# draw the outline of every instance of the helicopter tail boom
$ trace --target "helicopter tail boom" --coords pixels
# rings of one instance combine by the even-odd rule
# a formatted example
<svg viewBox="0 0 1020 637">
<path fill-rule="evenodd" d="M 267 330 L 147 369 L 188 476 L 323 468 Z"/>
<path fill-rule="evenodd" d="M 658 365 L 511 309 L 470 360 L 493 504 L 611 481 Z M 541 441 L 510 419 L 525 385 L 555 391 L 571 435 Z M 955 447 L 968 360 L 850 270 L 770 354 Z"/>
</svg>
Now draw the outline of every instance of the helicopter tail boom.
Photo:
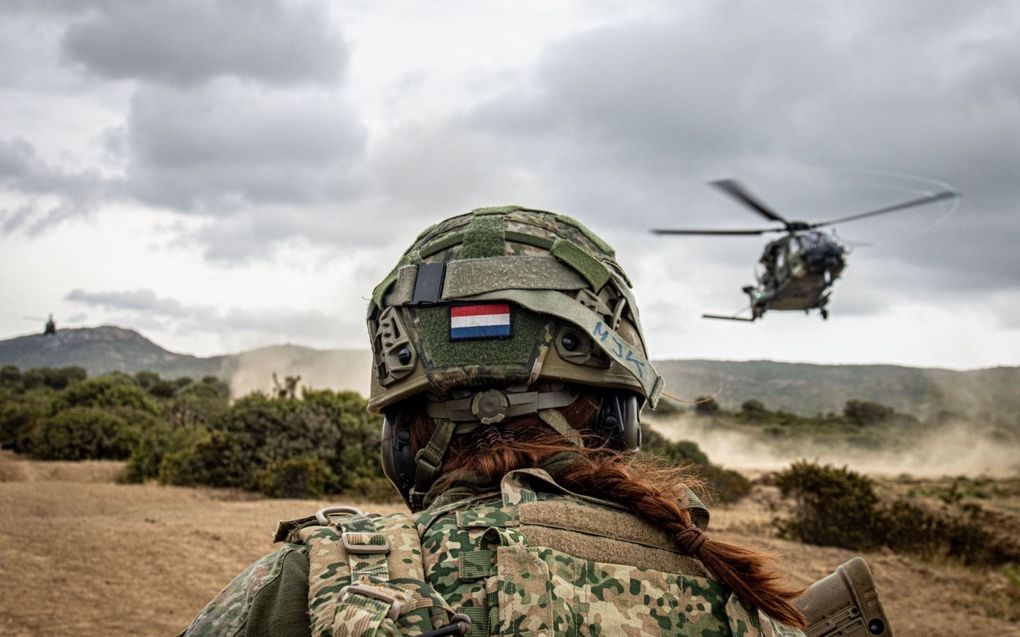
<svg viewBox="0 0 1020 637">
<path fill-rule="evenodd" d="M 723 320 L 727 320 L 745 322 L 753 322 L 757 319 L 754 318 L 750 318 L 733 316 L 729 316 L 713 314 L 702 314 L 702 318 L 710 319 Z"/>
</svg>

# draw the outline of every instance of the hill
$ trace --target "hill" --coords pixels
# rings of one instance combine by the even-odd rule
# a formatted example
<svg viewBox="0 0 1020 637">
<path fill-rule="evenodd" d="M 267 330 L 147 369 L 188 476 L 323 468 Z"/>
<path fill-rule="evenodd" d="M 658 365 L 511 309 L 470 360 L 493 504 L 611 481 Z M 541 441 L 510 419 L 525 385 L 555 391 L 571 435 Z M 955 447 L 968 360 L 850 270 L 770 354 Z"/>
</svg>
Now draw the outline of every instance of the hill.
<svg viewBox="0 0 1020 637">
<path fill-rule="evenodd" d="M 1002 367 L 964 371 L 889 365 L 826 365 L 755 361 L 671 360 L 655 362 L 658 370 L 665 376 L 669 393 L 689 398 L 712 394 L 723 407 L 738 409 L 743 401 L 753 398 L 762 401 L 769 410 L 783 410 L 807 416 L 819 413 L 840 412 L 846 400 L 855 399 L 878 402 L 924 419 L 936 418 L 942 411 L 993 418 L 1020 425 L 1017 415 L 1020 411 L 1020 367 Z"/>
<path fill-rule="evenodd" d="M 33 334 L 0 341 L 0 364 L 16 365 L 20 368 L 81 366 L 92 376 L 117 370 L 132 373 L 145 370 L 155 371 L 167 377 L 186 376 L 201 377 L 207 375 L 223 376 L 227 373 L 227 357 L 221 356 L 205 358 L 171 352 L 154 343 L 136 331 L 113 326 L 101 326 L 93 328 L 62 329 L 52 335 Z"/>
<path fill-rule="evenodd" d="M 369 352 L 356 350 L 320 350 L 294 345 L 277 345 L 235 354 L 205 357 L 176 353 L 163 348 L 136 331 L 113 326 L 102 326 L 93 328 L 61 329 L 54 335 L 33 334 L 0 341 L 0 365 L 14 365 L 20 368 L 80 366 L 86 369 L 90 376 L 116 371 L 131 373 L 146 370 L 171 378 L 182 376 L 200 377 L 212 375 L 229 382 L 234 395 L 241 395 L 256 389 L 271 389 L 274 371 L 281 379 L 288 375 L 300 375 L 304 385 L 356 390 L 364 394 L 368 391 Z"/>
<path fill-rule="evenodd" d="M 784 410 L 803 415 L 840 411 L 847 400 L 855 399 L 879 402 L 927 420 L 946 410 L 1020 425 L 1017 415 L 1020 411 L 1020 367 L 1003 367 L 965 371 L 885 365 L 824 365 L 757 361 L 666 360 L 655 363 L 666 378 L 668 392 L 687 398 L 713 394 L 724 407 L 737 410 L 744 400 L 759 399 L 769 410 Z M 168 377 L 214 375 L 230 382 L 234 395 L 272 387 L 272 375 L 301 375 L 303 384 L 367 392 L 371 354 L 362 350 L 320 350 L 294 345 L 272 346 L 231 355 L 200 357 L 167 351 L 135 331 L 111 326 L 64 330 L 52 336 L 32 335 L 0 341 L 0 365 L 12 364 L 21 368 L 82 366 L 92 375 L 118 370 L 132 373 L 147 369 Z"/>
</svg>

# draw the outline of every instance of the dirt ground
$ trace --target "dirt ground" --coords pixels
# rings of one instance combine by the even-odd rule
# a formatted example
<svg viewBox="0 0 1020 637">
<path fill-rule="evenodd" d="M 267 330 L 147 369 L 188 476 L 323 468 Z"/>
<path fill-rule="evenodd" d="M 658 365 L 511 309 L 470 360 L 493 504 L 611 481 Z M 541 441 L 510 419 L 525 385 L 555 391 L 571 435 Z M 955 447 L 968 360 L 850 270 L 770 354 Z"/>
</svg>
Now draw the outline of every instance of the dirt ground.
<svg viewBox="0 0 1020 637">
<path fill-rule="evenodd" d="M 331 502 L 303 500 L 268 500 L 232 491 L 115 484 L 119 464 L 104 462 L 63 463 L 26 461 L 0 451 L 0 634 L 12 637 L 35 635 L 173 635 L 180 631 L 211 597 L 252 560 L 272 550 L 271 538 L 277 520 L 302 517 Z M 1020 624 L 1004 621 L 1006 576 L 998 571 L 983 572 L 948 564 L 930 564 L 894 554 L 878 553 L 865 555 L 874 570 L 885 607 L 897 636 L 948 635 L 1020 635 Z M 777 552 L 795 584 L 808 585 L 854 555 L 849 551 L 791 543 L 771 537 L 765 496 L 712 512 L 716 536 Z M 394 505 L 366 506 L 380 512 L 396 510 Z"/>
</svg>

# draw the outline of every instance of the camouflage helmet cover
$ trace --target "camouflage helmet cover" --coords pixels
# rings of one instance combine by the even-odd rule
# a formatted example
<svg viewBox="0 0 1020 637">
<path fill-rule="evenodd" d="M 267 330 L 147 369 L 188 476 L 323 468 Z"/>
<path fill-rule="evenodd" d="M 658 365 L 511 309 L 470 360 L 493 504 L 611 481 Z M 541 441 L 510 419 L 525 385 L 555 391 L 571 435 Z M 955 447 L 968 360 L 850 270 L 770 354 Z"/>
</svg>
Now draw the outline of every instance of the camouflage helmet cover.
<svg viewBox="0 0 1020 637">
<path fill-rule="evenodd" d="M 374 358 L 369 409 L 377 414 L 403 399 L 425 392 L 442 396 L 460 387 L 529 386 L 544 380 L 631 391 L 654 405 L 664 384 L 647 359 L 645 344 L 629 281 L 614 257 L 614 249 L 583 225 L 569 216 L 515 206 L 476 209 L 433 225 L 421 233 L 396 266 L 375 289 L 369 305 L 368 326 Z M 452 337 L 452 308 L 474 304 L 497 304 L 510 312 L 510 332 L 497 338 L 459 340 Z"/>
</svg>

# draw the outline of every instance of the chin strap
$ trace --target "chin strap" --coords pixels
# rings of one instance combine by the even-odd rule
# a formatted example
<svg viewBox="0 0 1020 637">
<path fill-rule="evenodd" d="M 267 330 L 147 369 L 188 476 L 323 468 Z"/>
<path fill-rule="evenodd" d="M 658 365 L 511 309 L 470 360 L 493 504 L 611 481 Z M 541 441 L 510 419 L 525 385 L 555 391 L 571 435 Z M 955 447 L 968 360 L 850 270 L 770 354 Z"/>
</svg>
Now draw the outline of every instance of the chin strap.
<svg viewBox="0 0 1020 637">
<path fill-rule="evenodd" d="M 567 440 L 571 443 L 580 448 L 584 448 L 584 443 L 581 435 L 579 431 L 570 425 L 561 413 L 554 409 L 546 409 L 536 412 L 539 418 Z"/>
</svg>

